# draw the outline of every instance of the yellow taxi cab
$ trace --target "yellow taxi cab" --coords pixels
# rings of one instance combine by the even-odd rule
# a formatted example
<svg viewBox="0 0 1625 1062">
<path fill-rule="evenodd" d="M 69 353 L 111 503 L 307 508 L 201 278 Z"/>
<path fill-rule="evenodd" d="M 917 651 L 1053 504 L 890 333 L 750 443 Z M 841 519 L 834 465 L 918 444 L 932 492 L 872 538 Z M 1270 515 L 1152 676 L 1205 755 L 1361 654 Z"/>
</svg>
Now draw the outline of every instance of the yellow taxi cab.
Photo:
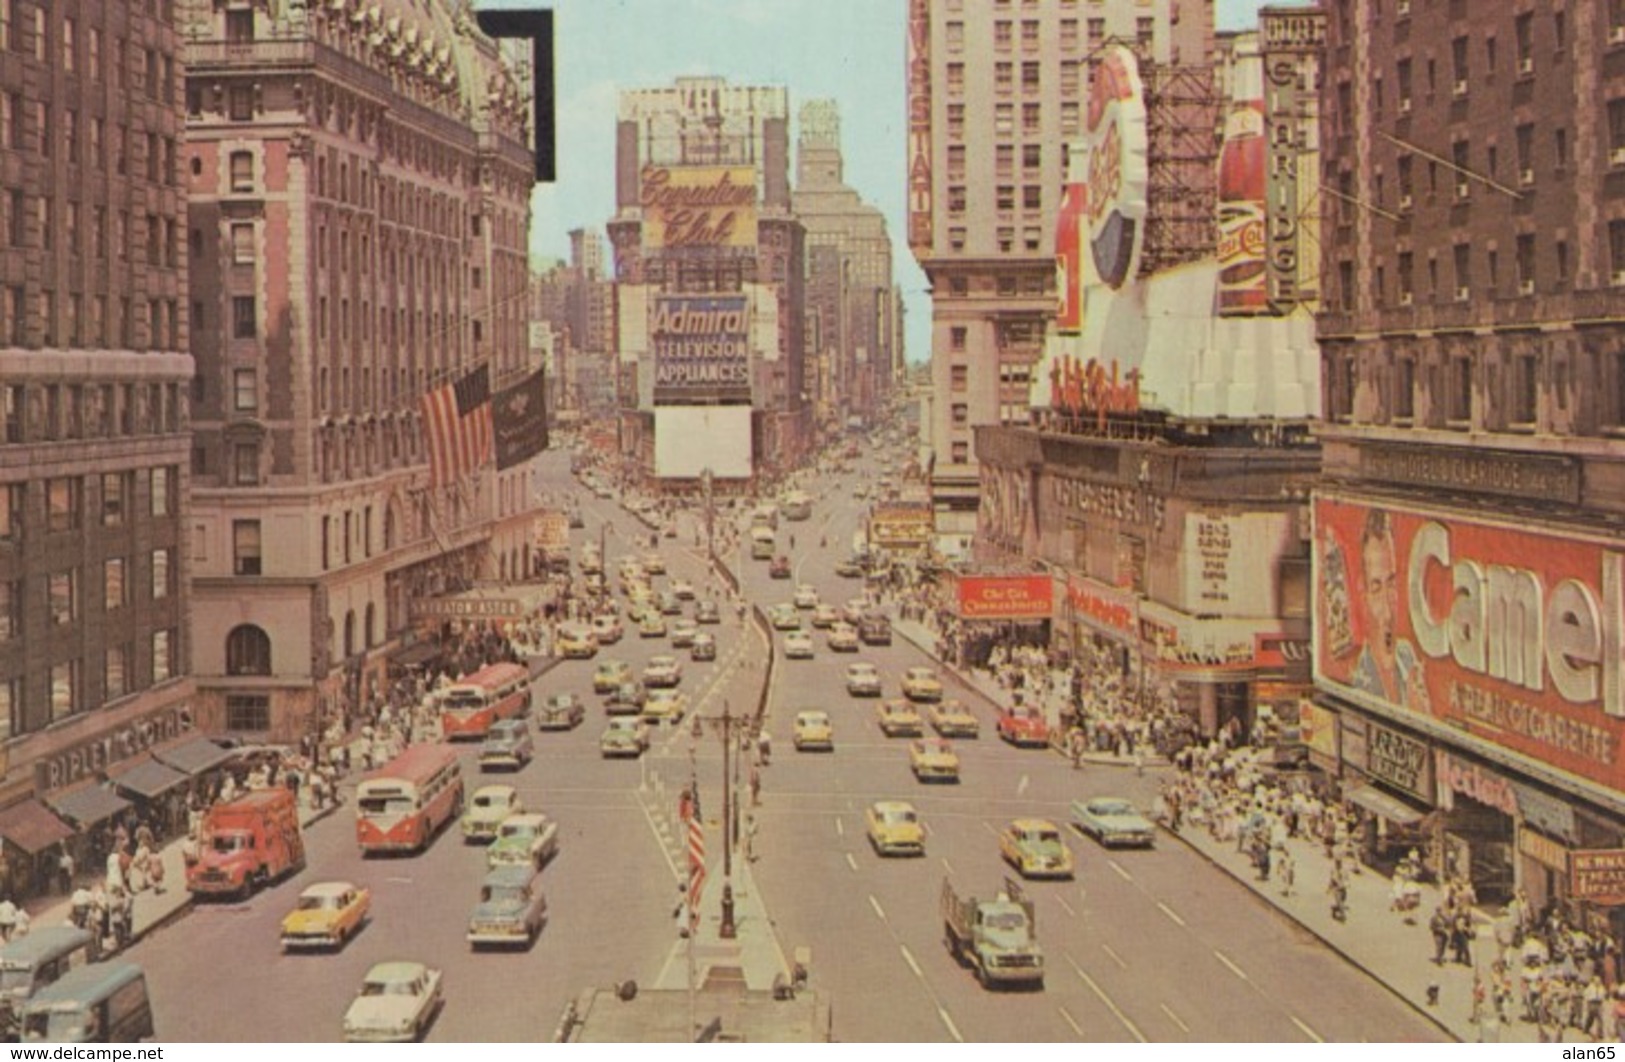
<svg viewBox="0 0 1625 1062">
<path fill-rule="evenodd" d="M 816 750 L 833 751 L 833 727 L 828 713 L 821 710 L 804 710 L 797 713 L 794 721 L 793 742 L 797 751 Z"/>
<path fill-rule="evenodd" d="M 959 778 L 960 760 L 950 743 L 939 737 L 912 741 L 909 753 L 911 770 L 920 782 L 934 781 L 958 782 Z"/>
<path fill-rule="evenodd" d="M 902 682 L 902 689 L 905 696 L 912 701 L 925 702 L 940 701 L 943 695 L 943 685 L 933 669 L 926 667 L 911 667 L 905 672 Z"/>
<path fill-rule="evenodd" d="M 346 881 L 314 883 L 302 892 L 293 910 L 281 922 L 281 945 L 284 950 L 311 948 L 339 948 L 364 925 L 370 911 L 370 890 Z"/>
<path fill-rule="evenodd" d="M 1063 839 L 1060 828 L 1048 820 L 1031 818 L 1013 820 L 999 835 L 1001 856 L 1025 878 L 1058 878 L 1069 879 L 1074 876 L 1074 866 L 1072 854 Z"/>
<path fill-rule="evenodd" d="M 876 801 L 865 810 L 867 837 L 878 855 L 924 855 L 925 832 L 917 811 L 911 804 L 901 801 Z"/>
<path fill-rule="evenodd" d="M 963 703 L 954 699 L 946 699 L 931 705 L 927 710 L 927 719 L 938 735 L 947 738 L 977 738 L 979 734 L 979 722 Z"/>
<path fill-rule="evenodd" d="M 923 723 L 917 710 L 907 700 L 895 699 L 886 701 L 876 707 L 877 722 L 883 734 L 888 737 L 923 737 Z"/>
</svg>

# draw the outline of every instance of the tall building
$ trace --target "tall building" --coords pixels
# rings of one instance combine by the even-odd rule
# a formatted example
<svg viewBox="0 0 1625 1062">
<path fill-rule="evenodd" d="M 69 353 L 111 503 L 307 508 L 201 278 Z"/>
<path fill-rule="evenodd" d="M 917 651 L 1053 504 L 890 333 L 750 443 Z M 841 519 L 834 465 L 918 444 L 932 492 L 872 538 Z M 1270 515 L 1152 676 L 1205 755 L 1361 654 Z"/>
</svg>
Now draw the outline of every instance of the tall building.
<svg viewBox="0 0 1625 1062">
<path fill-rule="evenodd" d="M 0 336 L 0 797 L 0 889 L 14 898 L 32 894 L 34 861 L 74 832 L 38 804 L 42 800 L 77 827 L 88 828 L 125 803 L 99 782 L 193 727 L 187 550 L 187 385 L 192 375 L 185 311 L 188 253 L 180 149 L 183 133 L 178 32 L 168 4 L 0 0 Z"/>
<path fill-rule="evenodd" d="M 525 571 L 532 492 L 523 466 L 499 473 L 487 467 L 446 486 L 432 486 L 421 399 L 482 364 L 493 392 L 528 372 L 527 230 L 533 162 L 527 148 L 528 106 L 493 43 L 475 29 L 468 7 L 447 1 L 230 6 L 187 0 L 186 79 L 191 345 L 194 356 L 191 551 L 200 720 L 211 729 L 265 740 L 292 741 L 370 694 L 393 655 L 413 641 L 413 603 L 485 579 L 511 579 Z"/>
<path fill-rule="evenodd" d="M 617 122 L 616 214 L 607 227 L 615 258 L 621 456 L 628 473 L 661 490 L 697 490 L 707 471 L 728 489 L 796 467 L 812 445 L 812 406 L 804 373 L 804 228 L 791 212 L 789 180 L 788 92 L 781 87 L 731 85 L 717 77 L 689 77 L 670 86 L 623 92 Z"/>
<path fill-rule="evenodd" d="M 532 276 L 532 319 L 547 323 L 552 333 L 555 356 L 554 373 L 549 382 L 559 396 L 557 423 L 565 426 L 615 415 L 616 370 L 613 347 L 615 303 L 613 281 L 605 272 L 604 244 L 600 232 L 580 228 L 570 231 L 571 262 L 556 263 Z"/>
<path fill-rule="evenodd" d="M 1179 200 L 1163 204 L 1157 245 L 1178 254 L 1182 243 L 1208 239 L 1212 195 L 1211 152 L 1183 144 L 1187 134 L 1210 141 L 1215 117 L 1210 100 L 1213 0 L 1086 3 L 1068 0 L 1040 4 L 1018 0 L 908 0 L 908 243 L 932 285 L 932 398 L 928 428 L 933 454 L 933 492 L 939 543 L 951 551 L 963 550 L 974 531 L 978 482 L 971 430 L 978 425 L 1023 424 L 1029 420 L 1028 392 L 1055 304 L 1054 228 L 1066 169 L 1064 145 L 1082 132 L 1093 63 L 1113 42 L 1127 44 L 1138 56 L 1160 114 L 1156 133 L 1172 146 L 1160 153 L 1163 183 Z"/>
<path fill-rule="evenodd" d="M 833 100 L 814 100 L 800 108 L 792 210 L 806 229 L 807 255 L 808 379 L 816 414 L 825 430 L 842 430 L 851 417 L 868 423 L 889 395 L 900 374 L 903 356 L 892 265 L 892 248 L 884 216 L 844 182 L 839 112 Z"/>
<path fill-rule="evenodd" d="M 1324 364 L 1326 483 L 1315 497 L 1315 704 L 1307 721 L 1324 739 L 1351 799 L 1369 809 L 1389 845 L 1415 842 L 1447 873 L 1471 877 L 1482 900 L 1523 888 L 1537 911 L 1552 901 L 1585 928 L 1619 937 L 1625 923 L 1613 882 L 1625 842 L 1625 683 L 1621 683 L 1625 478 L 1625 182 L 1625 7 L 1603 0 L 1485 5 L 1331 0 L 1328 9 L 1328 71 L 1322 94 L 1325 267 L 1319 338 Z"/>
</svg>

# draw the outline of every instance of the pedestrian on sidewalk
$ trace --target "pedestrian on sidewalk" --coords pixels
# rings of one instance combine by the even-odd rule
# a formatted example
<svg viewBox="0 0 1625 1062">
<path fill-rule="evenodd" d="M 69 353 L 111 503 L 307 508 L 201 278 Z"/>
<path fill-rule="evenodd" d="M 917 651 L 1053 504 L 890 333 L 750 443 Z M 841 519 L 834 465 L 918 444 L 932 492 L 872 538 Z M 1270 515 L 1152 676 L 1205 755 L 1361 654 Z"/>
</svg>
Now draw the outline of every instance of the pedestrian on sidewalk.
<svg viewBox="0 0 1625 1062">
<path fill-rule="evenodd" d="M 70 922 L 77 927 L 84 929 L 89 928 L 91 909 L 91 891 L 80 885 L 72 894 L 70 905 Z"/>
<path fill-rule="evenodd" d="M 164 881 L 165 871 L 162 856 L 155 853 L 149 860 L 149 877 L 152 889 L 155 894 L 160 895 L 165 893 Z"/>
<path fill-rule="evenodd" d="M 1348 890 L 1346 878 L 1340 870 L 1334 869 L 1328 888 L 1332 898 L 1331 903 L 1331 917 L 1338 922 L 1345 922 L 1347 917 L 1347 900 Z"/>
<path fill-rule="evenodd" d="M 0 901 L 0 940 L 8 941 L 12 939 L 18 916 L 18 907 L 8 897 Z"/>
<path fill-rule="evenodd" d="M 1429 929 L 1434 945 L 1433 964 L 1443 965 L 1445 954 L 1450 942 L 1451 928 L 1451 920 L 1444 910 L 1443 905 L 1436 907 L 1429 921 Z"/>
<path fill-rule="evenodd" d="M 745 828 L 745 851 L 748 862 L 753 863 L 757 861 L 757 854 L 755 850 L 755 844 L 758 828 L 758 824 L 754 814 L 747 812 Z"/>
<path fill-rule="evenodd" d="M 761 778 L 759 769 L 754 766 L 750 769 L 749 782 L 750 798 L 752 807 L 760 807 L 760 800 Z"/>
<path fill-rule="evenodd" d="M 72 893 L 75 868 L 75 861 L 68 849 L 64 846 L 57 865 L 58 891 L 64 894 Z"/>
<path fill-rule="evenodd" d="M 1282 848 L 1279 853 L 1276 865 L 1276 872 L 1281 885 L 1281 896 L 1286 897 L 1291 897 L 1295 879 L 1295 863 L 1288 849 Z"/>
<path fill-rule="evenodd" d="M 1475 933 L 1470 908 L 1464 908 L 1455 914 L 1450 931 L 1450 941 L 1453 962 L 1471 967 L 1471 941 Z"/>
</svg>

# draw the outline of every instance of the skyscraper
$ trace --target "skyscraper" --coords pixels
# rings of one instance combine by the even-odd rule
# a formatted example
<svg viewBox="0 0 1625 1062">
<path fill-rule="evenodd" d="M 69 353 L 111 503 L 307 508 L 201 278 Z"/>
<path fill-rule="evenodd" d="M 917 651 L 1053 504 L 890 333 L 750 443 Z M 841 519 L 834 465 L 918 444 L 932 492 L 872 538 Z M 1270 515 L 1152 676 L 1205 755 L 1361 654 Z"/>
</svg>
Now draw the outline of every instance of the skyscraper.
<svg viewBox="0 0 1625 1062">
<path fill-rule="evenodd" d="M 974 530 L 978 495 L 971 429 L 978 425 L 1027 423 L 1029 388 L 1055 302 L 1054 228 L 1065 171 L 1064 144 L 1078 136 L 1087 102 L 1090 60 L 1113 42 L 1129 45 L 1147 68 L 1209 67 L 1212 48 L 1212 0 L 1086 3 L 1075 0 L 908 0 L 908 176 L 909 244 L 932 286 L 932 403 L 927 426 L 934 459 L 933 488 L 939 542 L 951 549 L 964 546 Z"/>
</svg>

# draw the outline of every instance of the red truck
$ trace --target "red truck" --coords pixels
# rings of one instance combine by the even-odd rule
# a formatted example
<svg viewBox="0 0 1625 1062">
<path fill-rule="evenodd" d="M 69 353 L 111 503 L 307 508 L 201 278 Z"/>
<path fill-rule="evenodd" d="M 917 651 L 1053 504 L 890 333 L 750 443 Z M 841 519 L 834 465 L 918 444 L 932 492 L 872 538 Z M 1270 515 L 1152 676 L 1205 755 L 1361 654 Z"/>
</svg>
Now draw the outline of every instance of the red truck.
<svg viewBox="0 0 1625 1062">
<path fill-rule="evenodd" d="M 296 797 L 290 790 L 278 788 L 253 791 L 229 803 L 216 805 L 208 811 L 201 825 L 198 860 L 187 868 L 187 889 L 195 896 L 226 896 L 245 897 L 259 887 L 304 868 L 305 852 L 299 825 Z"/>
</svg>

